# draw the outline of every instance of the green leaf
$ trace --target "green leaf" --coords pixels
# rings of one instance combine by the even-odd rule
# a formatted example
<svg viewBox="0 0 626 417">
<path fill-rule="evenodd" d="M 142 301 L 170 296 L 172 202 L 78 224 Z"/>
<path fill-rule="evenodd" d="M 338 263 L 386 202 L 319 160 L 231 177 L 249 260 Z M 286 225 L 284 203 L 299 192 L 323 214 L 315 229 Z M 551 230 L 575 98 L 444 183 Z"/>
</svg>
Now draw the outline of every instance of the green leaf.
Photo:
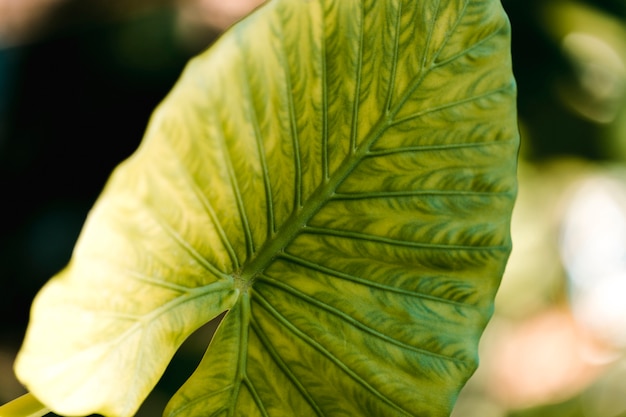
<svg viewBox="0 0 626 417">
<path fill-rule="evenodd" d="M 191 62 L 176 86 L 154 114 L 140 149 L 115 171 L 89 217 L 68 267 L 45 286 L 34 303 L 31 323 L 16 365 L 19 377 L 41 401 L 59 413 L 131 416 L 158 380 L 180 343 L 199 326 L 228 310 L 198 368 L 167 406 L 167 416 L 448 416 L 459 391 L 477 365 L 477 342 L 492 312 L 494 296 L 510 250 L 509 222 L 516 189 L 517 135 L 514 86 L 509 53 L 509 23 L 498 0 L 272 0 L 232 28 L 211 49 Z"/>
<path fill-rule="evenodd" d="M 0 417 L 42 417 L 51 413 L 48 409 L 29 393 L 27 393 L 7 403 L 0 406 Z"/>
</svg>

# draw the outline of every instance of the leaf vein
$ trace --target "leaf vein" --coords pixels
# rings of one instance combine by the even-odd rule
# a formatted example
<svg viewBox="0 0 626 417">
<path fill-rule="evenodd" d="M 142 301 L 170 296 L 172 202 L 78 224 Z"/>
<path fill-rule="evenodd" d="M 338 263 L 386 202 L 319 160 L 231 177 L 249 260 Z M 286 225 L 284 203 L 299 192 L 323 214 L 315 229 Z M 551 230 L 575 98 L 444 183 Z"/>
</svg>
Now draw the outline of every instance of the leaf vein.
<svg viewBox="0 0 626 417">
<path fill-rule="evenodd" d="M 398 246 L 438 250 L 509 250 L 508 246 L 501 245 L 483 246 L 465 245 L 439 244 L 424 242 L 407 241 L 403 240 L 389 238 L 382 236 L 374 235 L 360 232 L 307 226 L 302 231 L 301 233 L 321 235 L 340 238 L 344 238 L 356 240 L 361 240 Z"/>
<path fill-rule="evenodd" d="M 232 289 L 233 284 L 229 282 L 216 282 L 203 287 L 194 289 L 183 296 L 178 297 L 162 305 L 144 316 L 137 316 L 135 323 L 114 339 L 111 339 L 105 342 L 94 345 L 90 348 L 105 347 L 119 348 L 124 340 L 131 336 L 143 327 L 145 323 L 153 321 L 158 317 L 183 303 L 190 301 L 208 294 L 214 295 L 218 292 Z M 59 366 L 72 361 L 74 357 L 71 357 L 58 363 Z M 105 315 L 111 312 L 104 312 Z"/>
<path fill-rule="evenodd" d="M 358 125 L 358 116 L 359 108 L 361 103 L 360 99 L 361 93 L 362 73 L 363 59 L 364 29 L 364 9 L 362 5 L 359 9 L 361 13 L 360 15 L 359 30 L 359 47 L 356 72 L 356 83 L 354 95 L 354 102 L 352 112 L 352 121 L 350 139 L 350 151 L 353 152 L 357 147 Z"/>
<path fill-rule="evenodd" d="M 336 193 L 332 198 L 332 200 L 351 200 L 374 199 L 385 199 L 420 196 L 448 196 L 452 197 L 463 196 L 490 197 L 509 196 L 510 192 L 486 192 L 476 191 L 454 190 L 404 190 L 402 191 L 378 191 L 351 193 Z"/>
<path fill-rule="evenodd" d="M 219 143 L 221 148 L 233 192 L 235 197 L 235 201 L 238 209 L 245 237 L 246 246 L 246 250 L 248 258 L 252 256 L 255 251 L 250 224 L 243 201 L 241 189 L 233 165 L 233 160 L 224 133 L 222 129 L 216 129 Z M 213 121 L 206 126 L 211 126 Z"/>
<path fill-rule="evenodd" d="M 407 416 L 412 415 L 375 388 L 343 362 L 325 347 L 303 331 L 299 329 L 282 314 L 275 309 L 258 290 L 254 293 L 258 296 L 254 300 L 265 310 L 286 328 L 299 337 L 317 351 L 331 361 L 348 375 L 356 382 L 362 386 L 368 391 L 388 405 Z"/>
<path fill-rule="evenodd" d="M 320 272 L 340 279 L 349 281 L 372 288 L 380 290 L 416 298 L 444 303 L 459 307 L 474 308 L 472 305 L 444 298 L 407 290 L 400 288 L 383 284 L 339 271 L 317 264 L 291 254 L 285 252 L 280 254 L 280 258 L 284 259 L 311 270 Z"/>
<path fill-rule="evenodd" d="M 193 258 L 208 271 L 215 275 L 217 277 L 228 279 L 229 275 L 222 271 L 211 263 L 204 257 L 168 223 L 155 211 L 151 210 L 155 219 L 172 239 L 173 239 Z"/>
<path fill-rule="evenodd" d="M 141 272 L 135 271 L 117 264 L 106 262 L 103 267 L 115 269 L 121 273 L 131 276 L 132 278 L 142 282 L 166 289 L 181 293 L 188 293 L 192 288 L 168 282 L 158 278 L 150 276 Z M 83 255 L 87 259 L 91 258 L 91 261 L 95 264 L 100 264 L 104 263 L 102 260 L 95 256 L 91 255 Z"/>
<path fill-rule="evenodd" d="M 326 38 L 326 13 L 323 13 L 321 21 L 322 25 L 322 31 L 323 35 L 321 40 L 320 57 L 321 61 L 322 91 L 322 139 L 322 171 L 323 183 L 329 178 L 328 142 L 329 140 L 328 121 L 328 72 L 326 56 L 327 51 Z"/>
<path fill-rule="evenodd" d="M 451 28 L 447 31 L 443 41 L 441 45 L 434 55 L 432 61 L 435 62 L 440 54 L 445 48 L 450 40 L 452 36 L 456 31 L 457 28 L 464 17 L 467 10 L 467 7 L 470 1 L 471 0 L 466 0 L 463 5 L 463 7 L 454 23 Z"/>
<path fill-rule="evenodd" d="M 243 384 L 246 386 L 263 417 L 270 417 L 265 406 L 262 401 L 260 397 L 256 388 L 252 382 L 248 377 L 244 377 Z"/>
<path fill-rule="evenodd" d="M 261 131 L 258 112 L 254 103 L 255 102 L 250 83 L 250 75 L 247 69 L 248 65 L 242 65 L 243 82 L 242 82 L 246 98 L 249 104 L 247 112 L 254 131 L 263 181 L 266 201 L 268 237 L 269 238 L 276 232 L 275 223 L 275 216 L 273 204 L 272 190 L 264 145 L 264 139 Z"/>
<path fill-rule="evenodd" d="M 404 117 L 390 122 L 389 126 L 396 126 L 425 115 L 438 112 L 447 109 L 451 108 L 484 98 L 507 91 L 511 90 L 511 85 L 507 85 L 493 90 L 491 90 L 485 93 L 454 101 L 438 106 L 422 110 L 413 114 Z"/>
<path fill-rule="evenodd" d="M 187 409 L 198 403 L 203 401 L 207 399 L 221 394 L 232 389 L 234 386 L 234 384 L 230 384 L 221 389 L 200 395 L 188 401 L 181 407 L 175 410 L 174 414 L 170 414 L 166 417 L 175 417 Z M 228 409 L 224 406 L 215 411 L 211 416 L 218 415 Z"/>
<path fill-rule="evenodd" d="M 402 153 L 413 153 L 429 151 L 444 150 L 475 148 L 480 148 L 484 147 L 510 145 L 518 142 L 514 140 L 501 140 L 499 141 L 477 142 L 457 143 L 433 145 L 419 145 L 382 149 L 370 150 L 366 156 L 367 157 L 373 157 L 384 156 Z"/>
<path fill-rule="evenodd" d="M 385 341 L 407 350 L 438 359 L 447 360 L 459 363 L 465 362 L 457 358 L 427 350 L 401 341 L 372 328 L 346 313 L 322 301 L 308 295 L 285 283 L 276 280 L 266 275 L 260 275 L 259 280 L 282 290 L 301 300 L 316 306 L 321 309 L 326 311 L 343 320 L 358 329 Z"/>
<path fill-rule="evenodd" d="M 248 336 L 248 326 L 250 315 L 250 302 L 249 293 L 244 292 L 241 297 L 241 307 L 239 311 L 239 319 L 240 331 L 239 336 L 240 340 L 237 358 L 235 380 L 238 381 L 234 386 L 234 391 L 231 397 L 231 403 L 229 409 L 231 415 L 234 415 L 234 411 L 239 398 L 241 386 L 247 377 L 247 358 Z"/>
<path fill-rule="evenodd" d="M 422 57 L 421 67 L 423 73 L 429 65 L 426 65 L 427 54 L 430 49 L 432 40 L 432 33 L 434 32 L 436 23 L 437 23 L 438 19 L 437 19 L 441 5 L 441 0 L 437 0 L 437 3 L 433 19 L 431 19 L 431 26 L 428 32 L 426 44 L 424 50 Z M 414 87 L 410 87 L 408 91 L 414 91 Z"/>
<path fill-rule="evenodd" d="M 395 27 L 394 36 L 395 34 L 393 53 L 392 58 L 392 66 L 390 70 L 389 79 L 389 83 L 387 95 L 384 108 L 385 112 L 389 111 L 391 107 L 393 98 L 393 91 L 394 91 L 397 68 L 398 55 L 400 39 L 401 26 L 402 6 L 402 2 L 398 2 Z"/>
<path fill-rule="evenodd" d="M 272 358 L 279 368 L 296 387 L 303 397 L 315 412 L 318 417 L 324 417 L 323 413 L 310 394 L 302 384 L 296 377 L 286 363 L 282 359 L 260 327 L 253 316 L 250 323 L 252 329 Z"/>
<path fill-rule="evenodd" d="M 292 81 L 288 63 L 288 55 L 286 46 L 284 42 L 286 36 L 282 33 L 279 37 L 281 46 L 281 60 L 285 70 L 286 96 L 288 104 L 289 115 L 292 138 L 294 157 L 294 208 L 299 209 L 302 205 L 302 190 L 303 186 L 302 173 L 302 164 L 300 152 L 300 139 L 297 124 L 297 119 L 294 102 Z"/>
<path fill-rule="evenodd" d="M 216 228 L 218 235 L 231 259 L 236 268 L 239 268 L 240 262 L 228 237 L 217 215 L 213 206 L 204 193 L 203 193 L 198 184 L 188 170 L 186 169 L 184 164 L 180 157 L 170 142 L 166 140 L 166 145 L 171 149 L 171 154 L 176 161 L 180 173 L 182 173 L 187 179 L 191 189 L 196 197 L 203 207 L 205 211 Z"/>
<path fill-rule="evenodd" d="M 506 27 L 506 23 L 492 32 L 469 47 L 461 51 L 442 61 L 437 62 L 433 61 L 432 69 L 444 66 L 451 62 L 467 54 L 473 50 L 481 46 L 481 45 L 499 34 L 502 29 Z"/>
</svg>

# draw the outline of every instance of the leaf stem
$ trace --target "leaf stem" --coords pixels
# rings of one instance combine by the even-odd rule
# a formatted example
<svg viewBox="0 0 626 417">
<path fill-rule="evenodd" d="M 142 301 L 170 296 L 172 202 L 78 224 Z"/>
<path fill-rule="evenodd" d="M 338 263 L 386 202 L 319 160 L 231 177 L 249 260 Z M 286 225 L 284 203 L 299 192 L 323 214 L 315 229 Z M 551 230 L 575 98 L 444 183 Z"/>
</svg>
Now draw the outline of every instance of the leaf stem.
<svg viewBox="0 0 626 417">
<path fill-rule="evenodd" d="M 0 417 L 42 417 L 50 413 L 49 409 L 35 398 L 31 393 L 27 393 L 1 406 L 0 407 Z"/>
</svg>

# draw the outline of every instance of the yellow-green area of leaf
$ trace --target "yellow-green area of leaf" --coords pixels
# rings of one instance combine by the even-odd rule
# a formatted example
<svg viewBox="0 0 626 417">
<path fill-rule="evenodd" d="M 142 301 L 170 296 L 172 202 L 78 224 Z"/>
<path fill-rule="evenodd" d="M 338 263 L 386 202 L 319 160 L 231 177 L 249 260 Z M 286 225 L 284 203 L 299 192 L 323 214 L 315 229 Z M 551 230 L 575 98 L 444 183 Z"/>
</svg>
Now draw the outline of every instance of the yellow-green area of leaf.
<svg viewBox="0 0 626 417">
<path fill-rule="evenodd" d="M 50 412 L 44 404 L 40 403 L 32 394 L 28 393 L 0 406 L 0 417 L 42 417 L 48 415 Z"/>
<path fill-rule="evenodd" d="M 510 62 L 508 21 L 499 0 L 272 0 L 228 31 L 212 48 L 192 61 L 171 93 L 155 112 L 139 150 L 116 169 L 89 216 L 68 267 L 46 285 L 34 302 L 30 326 L 16 365 L 18 376 L 38 399 L 63 415 L 132 416 L 156 383 L 179 346 L 198 327 L 228 310 L 197 370 L 170 401 L 165 416 L 273 416 L 448 416 L 461 387 L 477 367 L 477 342 L 492 312 L 493 299 L 510 250 L 509 222 L 516 189 L 517 134 L 514 84 Z"/>
</svg>

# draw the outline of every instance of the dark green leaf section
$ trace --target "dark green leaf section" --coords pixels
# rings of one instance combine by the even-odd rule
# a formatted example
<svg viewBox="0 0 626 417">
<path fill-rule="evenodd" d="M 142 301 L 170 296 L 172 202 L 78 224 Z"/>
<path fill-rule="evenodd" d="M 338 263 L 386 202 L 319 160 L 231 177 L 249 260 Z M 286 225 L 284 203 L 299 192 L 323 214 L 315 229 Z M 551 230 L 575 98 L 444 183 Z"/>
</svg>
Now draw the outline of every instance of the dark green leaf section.
<svg viewBox="0 0 626 417">
<path fill-rule="evenodd" d="M 516 191 L 517 134 L 514 85 L 509 52 L 509 23 L 498 0 L 272 0 L 227 32 L 211 49 L 191 62 L 169 96 L 153 115 L 140 150 L 116 170 L 87 221 L 70 265 L 44 288 L 34 304 L 32 323 L 18 361 L 18 374 L 35 396 L 60 414 L 131 416 L 155 384 L 183 339 L 204 323 L 228 310 L 198 368 L 167 406 L 165 414 L 172 417 L 395 416 L 443 417 L 449 414 L 459 391 L 477 366 L 477 343 L 493 309 L 493 299 L 511 247 L 509 222 Z"/>
</svg>

